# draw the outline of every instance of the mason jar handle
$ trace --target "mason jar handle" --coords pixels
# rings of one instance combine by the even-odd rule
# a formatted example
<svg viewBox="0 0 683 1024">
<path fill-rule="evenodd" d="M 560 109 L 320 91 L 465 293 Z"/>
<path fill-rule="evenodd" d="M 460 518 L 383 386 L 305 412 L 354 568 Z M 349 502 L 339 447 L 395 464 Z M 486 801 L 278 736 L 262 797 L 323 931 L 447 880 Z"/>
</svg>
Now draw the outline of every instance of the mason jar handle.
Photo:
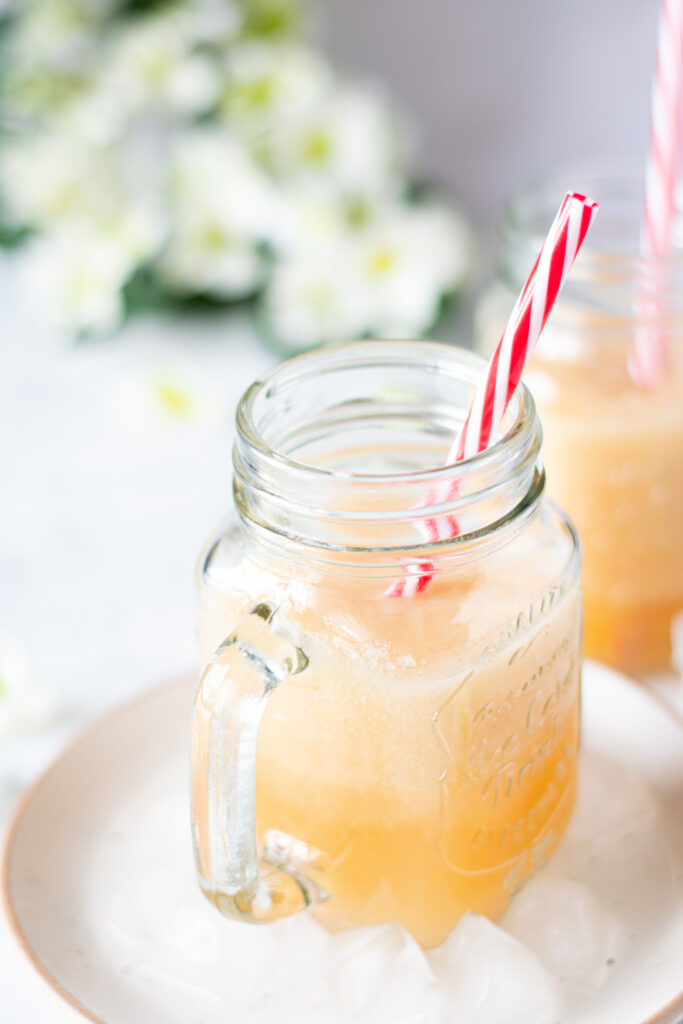
<svg viewBox="0 0 683 1024">
<path fill-rule="evenodd" d="M 320 868 L 319 855 L 305 844 L 274 830 L 267 832 L 259 859 L 255 823 L 255 783 L 258 728 L 269 697 L 281 683 L 305 669 L 309 661 L 303 651 L 273 628 L 274 608 L 268 603 L 257 604 L 241 621 L 232 634 L 222 643 L 203 672 L 194 707 L 192 741 L 192 804 L 195 856 L 201 886 L 206 896 L 225 916 L 264 924 L 292 914 L 326 898 L 325 890 L 308 875 Z"/>
</svg>

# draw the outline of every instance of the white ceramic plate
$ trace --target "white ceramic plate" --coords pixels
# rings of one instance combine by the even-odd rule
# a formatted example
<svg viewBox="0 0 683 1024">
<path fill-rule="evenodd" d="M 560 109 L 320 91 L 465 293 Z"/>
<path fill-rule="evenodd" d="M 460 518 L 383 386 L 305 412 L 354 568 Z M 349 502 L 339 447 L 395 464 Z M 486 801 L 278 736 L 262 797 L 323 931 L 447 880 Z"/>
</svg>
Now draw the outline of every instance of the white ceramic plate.
<svg viewBox="0 0 683 1024">
<path fill-rule="evenodd" d="M 120 709 L 92 726 L 41 778 L 18 807 L 6 844 L 3 867 L 4 908 L 16 940 L 44 984 L 58 994 L 69 1017 L 106 1024 L 226 1024 L 243 1019 L 241 991 L 258 984 L 258 944 L 264 931 L 226 922 L 198 895 L 191 860 L 187 803 L 187 751 L 192 682 L 182 680 Z M 589 786 L 584 771 L 578 823 L 557 856 L 566 860 L 579 848 L 585 864 L 578 873 L 609 893 L 627 927 L 626 948 L 602 988 L 572 1001 L 560 1024 L 673 1024 L 683 1016 L 683 726 L 644 691 L 611 671 L 588 663 L 584 673 L 583 764 L 592 763 Z M 632 790 L 636 804 L 646 791 L 655 797 L 655 817 L 639 804 L 632 822 L 608 861 L 592 848 L 585 824 L 603 809 L 609 818 L 610 787 L 620 787 L 622 810 Z M 247 945 L 254 943 L 254 976 L 232 976 L 222 941 L 237 928 Z M 645 833 L 657 827 L 655 843 Z"/>
</svg>

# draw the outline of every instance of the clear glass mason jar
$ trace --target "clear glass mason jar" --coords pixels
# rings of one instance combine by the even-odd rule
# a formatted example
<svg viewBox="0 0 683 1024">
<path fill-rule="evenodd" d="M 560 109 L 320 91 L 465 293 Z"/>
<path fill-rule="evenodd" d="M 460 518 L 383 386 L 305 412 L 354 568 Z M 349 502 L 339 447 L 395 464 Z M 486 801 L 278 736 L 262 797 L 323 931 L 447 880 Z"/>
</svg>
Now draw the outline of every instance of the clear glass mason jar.
<svg viewBox="0 0 683 1024">
<path fill-rule="evenodd" d="M 545 861 L 565 830 L 574 802 L 579 719 L 581 618 L 580 561 L 575 533 L 562 513 L 545 500 L 540 428 L 531 396 L 523 386 L 510 404 L 502 438 L 488 453 L 439 469 L 486 367 L 480 357 L 448 346 L 422 342 L 363 342 L 321 351 L 286 362 L 247 391 L 238 408 L 234 468 L 235 513 L 204 547 L 198 567 L 198 629 L 205 670 L 196 699 L 193 734 L 193 827 L 198 878 L 207 897 L 226 915 L 264 923 L 309 905 L 330 929 L 388 921 L 402 923 L 426 948 L 439 943 L 468 908 L 496 917 L 528 876 Z M 428 561 L 432 579 L 415 596 L 391 597 L 386 590 L 405 573 L 423 575 Z M 425 540 L 424 522 L 455 515 L 460 535 L 434 543 Z"/>
<path fill-rule="evenodd" d="M 602 175 L 572 175 L 572 179 L 600 201 L 600 213 L 551 317 L 525 375 L 542 419 L 549 493 L 571 516 L 582 540 L 586 654 L 616 666 L 636 671 L 665 665 L 670 661 L 674 618 L 683 610 L 683 252 L 678 243 L 671 258 L 650 261 L 638 255 L 645 185 L 637 177 Z M 558 178 L 524 192 L 509 205 L 502 227 L 498 281 L 479 303 L 476 330 L 478 348 L 486 354 L 496 345 L 514 300 L 532 263 L 566 182 Z M 629 354 L 640 329 L 657 331 L 666 341 L 667 371 L 652 389 L 636 388 L 629 374 Z M 643 315 L 643 284 L 648 288 L 647 318 Z"/>
</svg>

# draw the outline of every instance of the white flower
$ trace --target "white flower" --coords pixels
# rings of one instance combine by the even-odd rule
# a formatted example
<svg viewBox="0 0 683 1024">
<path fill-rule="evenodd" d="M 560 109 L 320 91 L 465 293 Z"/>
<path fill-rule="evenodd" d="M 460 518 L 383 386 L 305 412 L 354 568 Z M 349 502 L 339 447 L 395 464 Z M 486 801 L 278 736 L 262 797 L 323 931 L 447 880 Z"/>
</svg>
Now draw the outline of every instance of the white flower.
<svg viewBox="0 0 683 1024">
<path fill-rule="evenodd" d="M 249 294 L 263 284 L 266 263 L 261 247 L 277 215 L 276 198 L 268 181 L 241 146 L 225 132 L 207 129 L 188 133 L 179 140 L 171 164 L 171 201 L 172 233 L 169 245 L 159 265 L 160 274 L 174 287 L 192 293 L 206 293 L 223 298 L 238 298 Z"/>
<path fill-rule="evenodd" d="M 320 94 L 317 103 L 302 110 L 299 115 L 276 126 L 268 139 L 268 156 L 275 173 L 285 178 L 304 182 L 325 181 L 339 193 L 357 195 L 388 195 L 400 189 L 402 181 L 399 171 L 401 145 L 399 131 L 390 108 L 382 95 L 368 88 L 336 86 Z"/>
<path fill-rule="evenodd" d="M 276 194 L 271 183 L 250 157 L 243 145 L 226 131 L 219 128 L 198 128 L 179 137 L 176 141 L 170 162 L 171 192 L 174 207 L 184 215 L 202 207 L 229 222 L 238 234 L 261 238 L 267 236 L 271 217 L 277 205 Z"/>
<path fill-rule="evenodd" d="M 469 266 L 470 244 L 467 229 L 449 210 L 437 205 L 391 205 L 377 209 L 369 208 L 367 223 L 355 228 L 342 218 L 342 228 L 336 228 L 323 218 L 308 247 L 301 246 L 285 251 L 265 295 L 264 310 L 273 332 L 289 350 L 304 349 L 316 344 L 370 335 L 378 337 L 420 337 L 436 322 L 442 297 L 460 287 Z"/>
<path fill-rule="evenodd" d="M 118 0 L 47 0 L 42 3 L 22 4 L 11 30 L 10 41 L 10 59 L 24 65 L 40 63 L 44 66 L 66 69 L 68 65 L 76 66 L 78 61 L 91 54 L 93 45 L 93 28 L 108 17 L 118 5 Z"/>
<path fill-rule="evenodd" d="M 47 689 L 36 682 L 31 673 L 26 653 L 18 642 L 12 637 L 6 634 L 0 634 L 0 738 L 24 731 L 45 721 L 54 712 L 54 697 Z"/>
<path fill-rule="evenodd" d="M 216 64 L 207 54 L 192 51 L 192 38 L 188 33 L 188 22 L 181 11 L 172 11 L 135 21 L 123 29 L 114 45 L 110 63 L 102 73 L 107 90 L 116 93 L 122 106 L 132 113 L 148 110 L 167 110 L 184 115 L 198 114 L 208 110 L 217 98 L 220 81 Z"/>
<path fill-rule="evenodd" d="M 56 0 L 52 2 L 31 3 L 18 5 L 15 18 L 11 20 L 2 50 L 3 104 L 5 112 L 29 120 L 51 116 L 68 108 L 89 88 L 101 61 L 99 28 L 117 4 L 117 0 Z"/>
<path fill-rule="evenodd" d="M 160 278 L 175 290 L 189 294 L 210 295 L 223 300 L 238 299 L 249 295 L 260 288 L 265 279 L 265 262 L 252 240 L 238 237 L 217 221 L 215 216 L 204 209 L 199 209 L 196 216 L 184 218 L 176 223 L 171 241 L 159 264 Z"/>
<path fill-rule="evenodd" d="M 369 331 L 383 337 L 405 337 L 420 336 L 435 323 L 443 296 L 454 291 L 461 285 L 469 267 L 471 248 L 468 232 L 463 223 L 448 209 L 435 203 L 390 207 L 359 236 L 352 255 L 359 290 L 365 292 Z"/>
<path fill-rule="evenodd" d="M 111 246 L 114 251 L 118 253 L 123 264 L 131 268 L 149 261 L 160 249 L 168 234 L 168 229 L 164 215 L 150 195 L 139 202 L 123 197 L 120 208 L 103 211 L 101 218 L 91 220 L 87 227 L 100 238 L 103 244 Z"/>
<path fill-rule="evenodd" d="M 162 359 L 148 360 L 144 366 L 137 365 L 132 372 L 122 380 L 119 389 L 119 399 L 126 412 L 126 420 L 132 431 L 137 432 L 142 428 L 148 430 L 200 430 L 214 428 L 226 414 L 224 396 L 214 380 L 191 360 L 172 355 Z"/>
<path fill-rule="evenodd" d="M 27 286 L 38 302 L 45 305 L 47 318 L 61 331 L 69 335 L 84 333 L 105 333 L 114 330 L 120 323 L 123 317 L 121 289 L 132 272 L 135 262 L 132 253 L 116 240 L 102 236 L 99 232 L 78 227 L 59 230 L 37 239 L 28 247 L 24 255 Z"/>
<path fill-rule="evenodd" d="M 6 144 L 0 156 L 0 179 L 8 212 L 18 222 L 40 226 L 72 217 L 99 211 L 110 203 L 118 188 L 115 164 L 106 152 L 77 144 L 73 140 L 54 134 L 45 133 Z"/>
<path fill-rule="evenodd" d="M 226 62 L 226 80 L 220 105 L 220 112 L 232 127 L 249 137 L 256 136 L 275 127 L 284 125 L 317 103 L 322 92 L 327 92 L 331 81 L 331 70 L 321 56 L 303 47 L 290 44 L 271 45 L 260 42 L 247 42 L 228 50 Z"/>
<path fill-rule="evenodd" d="M 115 143 L 124 135 L 129 124 L 128 114 L 121 102 L 118 91 L 110 86 L 105 77 L 99 77 L 86 87 L 57 115 L 53 115 L 53 128 L 58 130 L 64 144 L 78 149 L 83 147 L 95 150 Z"/>
<path fill-rule="evenodd" d="M 371 222 L 376 214 L 376 205 L 364 198 L 341 195 L 327 184 L 311 182 L 306 184 L 280 190 L 281 212 L 271 231 L 270 240 L 277 250 L 288 255 L 314 253 L 330 247 L 336 247 L 345 236 L 356 232 Z"/>
<path fill-rule="evenodd" d="M 357 289 L 346 250 L 342 247 L 318 253 L 300 253 L 276 266 L 265 295 L 264 308 L 268 329 L 273 331 L 278 342 L 289 352 L 301 351 L 319 344 L 353 340 L 362 336 L 367 326 L 367 314 L 364 295 Z"/>
<path fill-rule="evenodd" d="M 222 48 L 234 39 L 242 25 L 243 15 L 234 0 L 186 0 L 183 9 L 184 24 L 188 39 L 194 44 L 203 44 Z"/>
</svg>

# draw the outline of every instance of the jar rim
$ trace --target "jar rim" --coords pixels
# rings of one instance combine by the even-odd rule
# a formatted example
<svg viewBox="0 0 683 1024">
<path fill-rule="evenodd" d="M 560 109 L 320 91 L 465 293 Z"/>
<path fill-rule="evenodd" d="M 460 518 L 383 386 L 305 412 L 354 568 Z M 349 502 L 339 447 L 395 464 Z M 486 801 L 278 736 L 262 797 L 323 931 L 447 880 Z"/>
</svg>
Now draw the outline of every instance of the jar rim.
<svg viewBox="0 0 683 1024">
<path fill-rule="evenodd" d="M 278 384 L 295 384 L 300 369 L 307 375 L 345 365 L 367 366 L 378 363 L 402 363 L 417 351 L 440 361 L 455 354 L 475 383 L 482 379 L 487 364 L 483 357 L 467 349 L 431 340 L 387 340 L 373 339 L 340 343 L 295 356 L 280 363 L 250 385 L 239 400 L 236 413 L 237 436 L 248 442 L 266 463 L 313 477 L 336 479 L 340 481 L 385 484 L 415 481 L 429 486 L 449 479 L 454 468 L 482 467 L 495 462 L 505 448 L 536 416 L 535 402 L 524 382 L 520 382 L 511 402 L 513 417 L 509 428 L 489 448 L 455 463 L 439 465 L 425 469 L 387 473 L 370 473 L 334 470 L 293 459 L 265 442 L 254 423 L 254 408 L 258 398 Z"/>
<path fill-rule="evenodd" d="M 535 257 L 564 193 L 577 190 L 591 196 L 600 203 L 600 211 L 572 271 L 572 282 L 589 278 L 597 272 L 626 277 L 647 274 L 650 278 L 660 270 L 669 275 L 673 269 L 683 271 L 683 196 L 677 192 L 671 252 L 661 256 L 647 256 L 640 250 L 645 190 L 645 179 L 642 172 L 634 168 L 618 169 L 609 164 L 580 166 L 534 179 L 508 199 L 504 209 L 500 231 L 503 248 L 519 249 Z"/>
<path fill-rule="evenodd" d="M 300 438 L 299 420 L 288 436 L 287 417 L 296 417 L 297 388 L 310 399 L 334 383 L 346 399 L 333 404 L 333 429 L 365 422 L 354 401 L 383 421 L 388 438 L 396 423 L 422 426 L 426 417 L 436 417 L 437 395 L 449 404 L 447 426 L 464 420 L 472 394 L 484 381 L 486 362 L 470 351 L 432 341 L 396 341 L 362 341 L 327 347 L 283 362 L 246 391 L 237 409 L 237 434 L 233 454 L 235 500 L 241 520 L 310 546 L 349 552 L 399 552 L 429 548 L 445 549 L 446 545 L 490 544 L 493 534 L 504 536 L 532 514 L 543 494 L 545 476 L 538 460 L 542 436 L 532 395 L 522 383 L 512 400 L 505 418 L 503 435 L 487 450 L 456 463 L 389 472 L 359 472 L 300 461 L 276 443 L 277 436 Z M 439 540 L 427 540 L 423 527 L 430 519 L 455 514 L 459 525 L 467 517 L 467 529 Z M 373 394 L 384 380 L 405 380 L 409 382 L 398 417 L 382 403 L 382 396 Z M 341 540 L 331 534 L 340 525 L 353 530 L 353 539 Z M 440 420 L 440 441 L 445 438 L 444 420 Z M 382 448 L 393 455 L 399 447 Z"/>
</svg>

